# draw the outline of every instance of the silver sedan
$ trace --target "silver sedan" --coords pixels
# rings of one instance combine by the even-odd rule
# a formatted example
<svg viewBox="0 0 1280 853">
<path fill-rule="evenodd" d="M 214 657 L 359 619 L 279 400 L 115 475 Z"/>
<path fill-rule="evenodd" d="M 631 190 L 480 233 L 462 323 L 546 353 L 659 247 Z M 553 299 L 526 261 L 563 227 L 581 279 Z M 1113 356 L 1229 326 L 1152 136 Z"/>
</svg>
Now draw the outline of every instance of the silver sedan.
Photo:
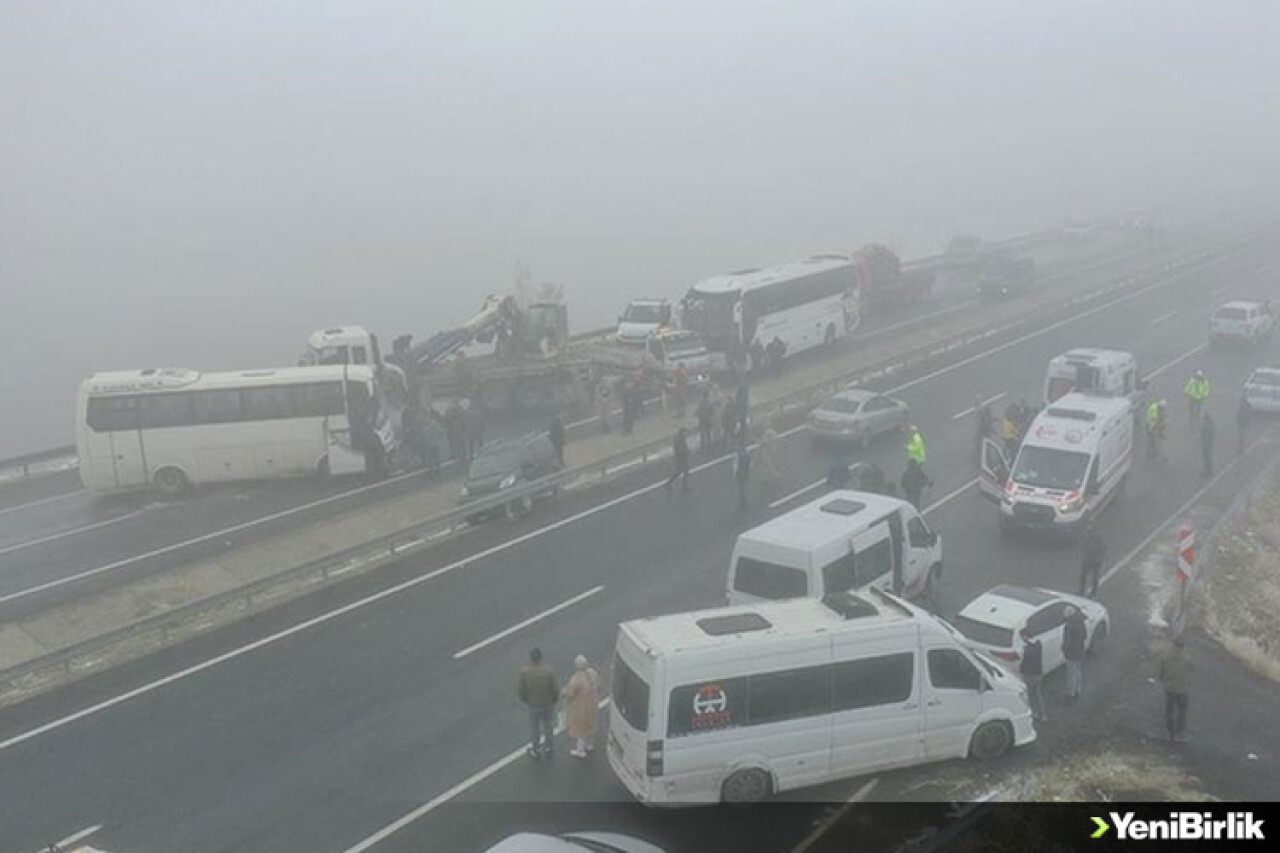
<svg viewBox="0 0 1280 853">
<path fill-rule="evenodd" d="M 902 429 L 910 422 L 910 413 L 906 402 L 870 391 L 854 388 L 846 388 L 823 401 L 809 413 L 807 423 L 809 433 L 814 443 L 827 442 L 846 443 L 861 447 L 877 435 Z"/>
</svg>

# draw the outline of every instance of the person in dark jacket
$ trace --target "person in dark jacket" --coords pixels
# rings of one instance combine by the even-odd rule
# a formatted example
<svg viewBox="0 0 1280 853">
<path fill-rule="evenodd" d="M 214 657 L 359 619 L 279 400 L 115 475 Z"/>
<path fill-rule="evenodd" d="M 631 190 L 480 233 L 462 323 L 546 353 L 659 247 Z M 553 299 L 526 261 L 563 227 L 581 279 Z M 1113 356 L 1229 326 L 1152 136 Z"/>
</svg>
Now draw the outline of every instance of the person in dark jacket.
<svg viewBox="0 0 1280 853">
<path fill-rule="evenodd" d="M 548 436 L 556 455 L 558 462 L 561 467 L 565 466 L 564 446 L 565 447 L 566 436 L 564 423 L 559 414 L 554 414 L 551 419 L 548 430 Z"/>
<path fill-rule="evenodd" d="M 553 756 L 554 721 L 556 705 L 559 697 L 559 689 L 554 672 L 543 663 L 541 649 L 534 647 L 529 654 L 529 663 L 520 670 L 517 692 L 518 697 L 528 710 L 531 728 L 531 738 L 528 754 L 535 758 L 549 758 Z"/>
<path fill-rule="evenodd" d="M 687 441 L 685 428 L 681 427 L 677 431 L 673 443 L 673 473 L 664 485 L 669 490 L 678 478 L 682 480 L 682 491 L 686 492 L 690 491 L 688 482 L 690 470 L 689 450 Z"/>
<path fill-rule="evenodd" d="M 1100 580 L 1101 569 L 1105 558 L 1106 546 L 1097 518 L 1090 517 L 1083 532 L 1080 545 L 1081 553 L 1080 589 L 1078 594 L 1092 598 L 1096 598 Z"/>
<path fill-rule="evenodd" d="M 1069 606 L 1065 612 L 1066 620 L 1064 627 L 1062 650 L 1066 665 L 1066 699 L 1070 702 L 1078 701 L 1082 688 L 1082 670 L 1086 647 L 1087 629 L 1083 613 L 1077 607 Z"/>
<path fill-rule="evenodd" d="M 710 452 L 713 441 L 713 426 L 714 408 L 708 391 L 704 391 L 699 402 L 695 412 L 699 433 L 699 452 L 704 454 Z"/>
<path fill-rule="evenodd" d="M 734 446 L 735 438 L 739 421 L 739 416 L 736 407 L 736 403 L 732 401 L 728 401 L 724 407 L 722 418 L 722 426 L 724 445 L 725 451 Z"/>
<path fill-rule="evenodd" d="M 1042 693 L 1043 660 L 1041 643 L 1033 637 L 1028 629 L 1023 628 L 1021 635 L 1024 644 L 1019 664 L 1019 672 L 1027 688 L 1028 700 L 1036 722 L 1043 722 L 1048 720 Z"/>
<path fill-rule="evenodd" d="M 775 378 L 781 377 L 782 365 L 786 350 L 786 345 L 779 337 L 775 336 L 770 342 L 766 350 L 768 360 Z"/>
<path fill-rule="evenodd" d="M 1216 425 L 1209 411 L 1204 411 L 1201 418 L 1200 433 L 1200 439 L 1203 467 L 1202 475 L 1207 478 L 1213 475 L 1213 453 Z"/>
<path fill-rule="evenodd" d="M 740 380 L 736 390 L 735 399 L 735 412 L 737 416 L 737 422 L 735 426 L 735 434 L 742 437 L 747 436 L 748 418 L 750 405 L 749 398 L 749 384 L 745 377 Z"/>
<path fill-rule="evenodd" d="M 933 481 L 926 475 L 920 462 L 912 458 L 908 463 L 907 467 L 901 478 L 900 484 L 903 494 L 907 499 L 918 511 L 921 507 L 924 488 L 933 486 Z"/>
<path fill-rule="evenodd" d="M 1159 679 L 1164 689 L 1166 702 L 1166 724 L 1170 739 L 1179 742 L 1185 741 L 1185 730 L 1192 666 L 1185 649 L 1185 640 L 1178 635 L 1162 658 L 1159 669 Z"/>
<path fill-rule="evenodd" d="M 466 449 L 465 428 L 463 414 L 459 401 L 455 399 L 448 406 L 444 416 L 446 435 L 450 456 L 454 460 L 464 464 L 467 462 L 466 455 Z"/>
<path fill-rule="evenodd" d="M 826 485 L 829 490 L 849 489 L 852 481 L 852 473 L 846 461 L 838 456 L 832 460 L 826 475 Z"/>
<path fill-rule="evenodd" d="M 1243 454 L 1246 446 L 1248 434 L 1248 430 L 1252 422 L 1254 413 L 1252 407 L 1246 398 L 1242 397 L 1237 408 L 1236 417 L 1236 424 L 1238 440 L 1238 454 Z"/>
<path fill-rule="evenodd" d="M 873 462 L 866 462 L 859 468 L 859 490 L 876 494 L 891 496 L 895 494 L 894 487 L 888 481 L 883 470 Z"/>
<path fill-rule="evenodd" d="M 621 430 L 623 435 L 628 435 L 632 434 L 637 408 L 638 391 L 634 380 L 629 376 L 622 380 L 621 388 L 622 424 Z"/>
</svg>

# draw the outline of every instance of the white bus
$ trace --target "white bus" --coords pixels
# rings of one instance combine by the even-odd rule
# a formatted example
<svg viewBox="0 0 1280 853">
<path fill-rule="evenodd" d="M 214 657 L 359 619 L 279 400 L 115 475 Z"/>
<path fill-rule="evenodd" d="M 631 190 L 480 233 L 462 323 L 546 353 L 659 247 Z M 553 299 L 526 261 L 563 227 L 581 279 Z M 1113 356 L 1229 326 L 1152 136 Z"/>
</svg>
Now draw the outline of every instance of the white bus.
<svg viewBox="0 0 1280 853">
<path fill-rule="evenodd" d="M 173 494 L 200 483 L 307 475 L 362 473 L 368 469 L 370 450 L 388 450 L 396 431 L 383 415 L 372 366 L 335 365 L 206 374 L 186 369 L 151 369 L 93 374 L 82 383 L 78 396 L 76 437 L 80 476 L 87 490 L 114 491 L 150 486 Z"/>
<path fill-rule="evenodd" d="M 791 355 L 823 345 L 830 345 L 854 331 L 860 320 L 856 265 L 849 256 L 835 254 L 820 254 L 803 261 L 769 268 L 745 270 L 709 278 L 691 287 L 682 302 L 682 327 L 700 333 L 714 349 L 730 353 L 750 352 L 755 344 L 766 349 L 776 338 L 785 345 L 784 355 Z"/>
</svg>

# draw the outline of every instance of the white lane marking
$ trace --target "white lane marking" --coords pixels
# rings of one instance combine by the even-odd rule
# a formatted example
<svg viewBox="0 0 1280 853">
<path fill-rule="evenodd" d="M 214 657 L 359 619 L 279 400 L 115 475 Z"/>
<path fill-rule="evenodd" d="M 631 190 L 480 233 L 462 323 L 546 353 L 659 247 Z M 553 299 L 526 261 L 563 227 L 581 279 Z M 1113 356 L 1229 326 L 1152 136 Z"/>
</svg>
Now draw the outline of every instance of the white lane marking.
<svg viewBox="0 0 1280 853">
<path fill-rule="evenodd" d="M 1245 453 L 1239 455 L 1223 466 L 1221 470 L 1196 491 L 1188 500 L 1155 528 L 1136 546 L 1127 553 L 1100 577 L 1099 586 L 1104 584 L 1133 560 L 1176 520 L 1182 518 L 1208 490 L 1212 488 L 1218 481 L 1250 452 L 1265 441 L 1270 439 L 1269 433 L 1254 440 L 1246 449 Z"/>
<path fill-rule="evenodd" d="M 768 504 L 768 508 L 773 509 L 786 503 L 819 487 L 825 485 L 826 481 L 825 478 L 813 482 L 789 494 L 775 500 Z M 849 467 L 851 474 L 856 472 L 863 467 L 863 463 L 859 462 Z"/>
<path fill-rule="evenodd" d="M 0 516 L 17 512 L 38 506 L 85 494 L 87 490 L 81 489 L 52 496 L 7 508 L 0 509 Z"/>
<path fill-rule="evenodd" d="M 0 548 L 0 555 L 5 555 L 90 531 L 126 521 L 147 512 L 147 509 L 141 509 L 113 519 L 109 519 L 91 524 Z"/>
<path fill-rule="evenodd" d="M 76 721 L 146 694 L 320 625 L 446 574 L 520 545 L 535 538 L 610 509 L 627 501 L 662 488 L 664 480 L 653 483 L 474 554 L 420 576 L 416 577 L 221 654 L 215 657 L 39 726 L 0 742 L 0 752 Z M 947 374 L 984 355 L 980 354 L 889 391 L 894 394 L 925 379 Z M 690 473 L 697 473 L 731 460 L 733 456 L 727 454 L 692 468 Z M 963 487 L 927 508 L 926 512 L 941 505 L 976 482 L 976 478 Z M 780 439 L 804 431 L 806 426 L 802 424 L 778 434 Z M 990 354 L 1009 348 L 1007 343 L 986 352 Z M 1018 340 L 1033 339 L 1038 333 L 1031 333 Z M 1165 283 L 1175 280 L 1188 272 L 1168 279 Z"/>
<path fill-rule="evenodd" d="M 1150 321 L 1150 326 L 1156 327 L 1180 314 L 1180 310 L 1174 310 L 1155 318 Z"/>
<path fill-rule="evenodd" d="M 95 825 L 77 832 L 55 843 L 52 849 L 58 851 L 67 850 L 70 846 L 86 839 L 102 829 L 102 825 Z M 74 853 L 74 851 L 68 851 L 68 853 Z"/>
<path fill-rule="evenodd" d="M 975 477 L 957 488 L 940 499 L 921 510 L 921 515 L 927 515 L 940 508 L 947 503 L 966 491 L 979 483 L 979 478 Z"/>
<path fill-rule="evenodd" d="M 1210 260 L 1201 266 L 1175 274 L 1165 279 L 1158 280 L 1137 290 L 1109 301 L 1090 309 L 1023 335 L 987 350 L 965 358 L 905 383 L 889 392 L 895 394 L 961 368 L 992 355 L 1006 350 L 1107 310 L 1115 306 L 1139 297 L 1153 290 L 1165 287 L 1174 282 L 1203 271 L 1205 267 L 1214 265 L 1249 250 L 1245 248 L 1235 253 Z"/>
<path fill-rule="evenodd" d="M 363 853 L 427 814 L 517 761 L 527 753 L 528 746 L 521 746 L 439 795 L 411 811 L 382 829 L 347 849 L 344 853 Z M 603 709 L 609 706 L 611 699 L 605 698 L 599 702 L 598 707 Z M 563 734 L 564 726 L 556 726 L 555 735 Z"/>
<path fill-rule="evenodd" d="M 950 307 L 916 317 L 907 319 L 891 325 L 874 329 L 870 329 L 861 334 L 857 334 L 848 339 L 852 342 L 858 342 L 900 329 L 919 324 L 950 314 L 977 304 L 979 300 L 972 298 L 958 303 Z"/>
<path fill-rule="evenodd" d="M 830 828 L 847 814 L 853 806 L 864 799 L 878 783 L 878 778 L 872 778 L 853 793 L 847 801 L 820 822 L 809 835 L 804 838 L 797 846 L 792 849 L 791 853 L 804 853 L 826 833 Z"/>
<path fill-rule="evenodd" d="M 604 585 L 599 585 L 591 589 L 577 595 L 520 622 L 481 641 L 454 653 L 453 659 L 460 659 L 507 637 L 543 619 L 555 614 L 600 592 L 604 589 Z"/>
<path fill-rule="evenodd" d="M 258 518 L 227 528 L 140 554 L 118 560 L 114 562 L 1 596 L 0 604 L 19 599 L 124 567 L 134 563 L 184 549 L 191 546 L 220 539 L 241 531 L 272 521 L 288 517 L 339 500 L 412 477 L 423 476 L 423 472 L 411 472 L 395 477 Z"/>
<path fill-rule="evenodd" d="M 959 420 L 972 414 L 976 411 L 977 406 L 972 406 L 964 410 L 953 415 L 951 420 Z M 1001 392 L 980 402 L 979 406 L 988 406 L 1006 396 L 1005 392 Z"/>
<path fill-rule="evenodd" d="M 1208 343 L 1202 343 L 1162 365 L 1147 375 L 1145 379 L 1149 381 L 1164 372 L 1207 348 Z"/>
<path fill-rule="evenodd" d="M 1210 294 L 1213 297 L 1218 297 L 1226 293 L 1230 289 L 1226 286 L 1213 289 Z"/>
</svg>

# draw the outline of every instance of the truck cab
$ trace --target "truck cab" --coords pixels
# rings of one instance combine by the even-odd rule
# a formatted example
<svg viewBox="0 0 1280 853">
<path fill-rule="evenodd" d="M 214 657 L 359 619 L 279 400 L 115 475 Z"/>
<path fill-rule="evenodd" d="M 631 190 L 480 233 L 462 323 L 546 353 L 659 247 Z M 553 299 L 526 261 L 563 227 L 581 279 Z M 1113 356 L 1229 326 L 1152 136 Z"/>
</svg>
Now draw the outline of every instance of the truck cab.
<svg viewBox="0 0 1280 853">
<path fill-rule="evenodd" d="M 300 366 L 353 364 L 365 365 L 379 365 L 381 361 L 377 338 L 361 326 L 340 326 L 319 330 L 311 334 L 307 341 L 307 349 L 299 361 Z"/>
</svg>

